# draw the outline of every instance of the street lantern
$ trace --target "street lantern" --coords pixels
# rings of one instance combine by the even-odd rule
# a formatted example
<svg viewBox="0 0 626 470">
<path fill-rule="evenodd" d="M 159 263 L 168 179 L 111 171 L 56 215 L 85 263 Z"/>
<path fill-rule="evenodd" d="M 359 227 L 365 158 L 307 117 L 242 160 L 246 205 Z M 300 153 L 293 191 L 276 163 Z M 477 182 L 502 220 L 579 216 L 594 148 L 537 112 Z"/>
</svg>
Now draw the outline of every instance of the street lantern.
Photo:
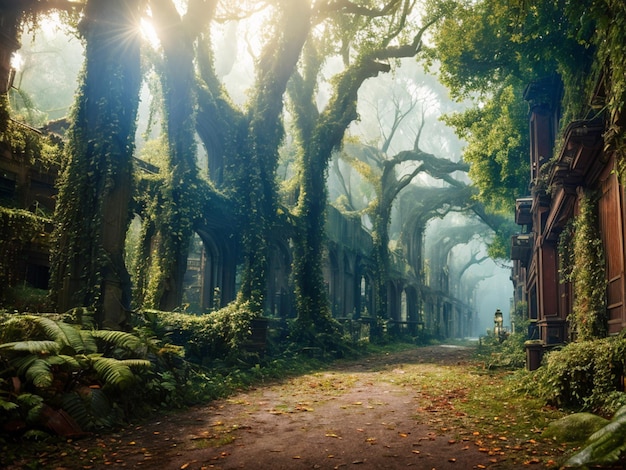
<svg viewBox="0 0 626 470">
<path fill-rule="evenodd" d="M 500 337 L 502 335 L 503 331 L 503 315 L 500 309 L 497 309 L 494 315 L 494 333 L 496 337 Z"/>
</svg>

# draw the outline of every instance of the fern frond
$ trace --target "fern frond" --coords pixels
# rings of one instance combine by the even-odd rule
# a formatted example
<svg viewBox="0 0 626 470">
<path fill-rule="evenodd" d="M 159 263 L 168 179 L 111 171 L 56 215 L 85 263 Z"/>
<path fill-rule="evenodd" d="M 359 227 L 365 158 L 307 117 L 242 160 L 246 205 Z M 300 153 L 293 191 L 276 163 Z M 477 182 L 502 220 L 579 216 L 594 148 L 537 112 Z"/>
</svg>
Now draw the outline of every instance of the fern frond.
<svg viewBox="0 0 626 470">
<path fill-rule="evenodd" d="M 131 368 L 135 367 L 138 368 L 142 368 L 146 369 L 151 367 L 152 363 L 148 360 L 138 359 L 126 359 L 124 360 L 119 360 L 120 363 L 125 365 Z"/>
<path fill-rule="evenodd" d="M 68 346 L 76 353 L 86 353 L 93 352 L 97 349 L 94 341 L 90 339 L 92 335 L 87 335 L 78 328 L 72 325 L 59 321 L 55 321 L 45 317 L 36 317 L 37 322 L 50 338 L 58 342 L 64 346 Z"/>
<path fill-rule="evenodd" d="M 91 334 L 95 337 L 115 347 L 123 348 L 135 352 L 144 348 L 144 344 L 140 338 L 132 334 L 126 332 L 114 330 L 94 330 Z"/>
<path fill-rule="evenodd" d="M 25 372 L 26 379 L 38 388 L 45 388 L 51 386 L 53 381 L 53 375 L 51 371 L 51 364 L 47 360 L 38 358 L 33 361 Z"/>
<path fill-rule="evenodd" d="M 38 359 L 38 356 L 35 354 L 28 354 L 30 355 L 20 357 L 13 360 L 10 363 L 11 366 L 16 369 L 16 376 L 24 376 L 27 370 L 31 365 L 34 361 Z"/>
<path fill-rule="evenodd" d="M 89 403 L 94 420 L 94 424 L 101 426 L 109 426 L 113 424 L 115 420 L 115 415 L 108 397 L 106 393 L 101 389 L 91 390 Z"/>
<path fill-rule="evenodd" d="M 4 410 L 5 411 L 9 411 L 14 410 L 19 408 L 19 406 L 14 402 L 10 401 L 6 401 L 1 398 L 0 399 L 0 409 Z"/>
<path fill-rule="evenodd" d="M 613 419 L 605 426 L 590 436 L 587 441 L 587 446 L 574 455 L 564 464 L 569 467 L 582 467 L 586 468 L 593 465 L 608 465 L 618 461 L 622 457 L 626 451 L 626 406 L 622 406 L 616 413 Z"/>
<path fill-rule="evenodd" d="M 52 365 L 59 366 L 67 366 L 71 370 L 80 370 L 82 366 L 80 362 L 75 357 L 66 355 L 59 354 L 55 356 L 48 358 L 48 362 Z"/>
<path fill-rule="evenodd" d="M 44 399 L 40 396 L 36 394 L 28 393 L 23 393 L 17 396 L 16 400 L 20 406 L 27 408 L 31 408 L 39 406 L 43 404 Z"/>
<path fill-rule="evenodd" d="M 56 341 L 44 340 L 38 341 L 32 340 L 23 341 L 6 343 L 0 345 L 0 349 L 4 349 L 16 351 L 22 351 L 29 352 L 33 354 L 51 354 L 55 353 L 60 349 L 60 345 Z"/>
<path fill-rule="evenodd" d="M 62 407 L 79 425 L 83 429 L 91 429 L 93 426 L 93 421 L 86 400 L 76 392 L 63 394 L 61 401 Z"/>
<path fill-rule="evenodd" d="M 102 357 L 93 357 L 93 367 L 105 384 L 111 385 L 116 387 L 123 388 L 135 380 L 135 376 L 129 367 L 129 366 L 114 358 Z"/>
<path fill-rule="evenodd" d="M 40 396 L 35 394 L 29 393 L 23 393 L 17 396 L 16 401 L 19 404 L 20 408 L 27 410 L 26 415 L 27 421 L 32 422 L 36 422 L 40 414 L 44 404 L 44 399 Z"/>
</svg>

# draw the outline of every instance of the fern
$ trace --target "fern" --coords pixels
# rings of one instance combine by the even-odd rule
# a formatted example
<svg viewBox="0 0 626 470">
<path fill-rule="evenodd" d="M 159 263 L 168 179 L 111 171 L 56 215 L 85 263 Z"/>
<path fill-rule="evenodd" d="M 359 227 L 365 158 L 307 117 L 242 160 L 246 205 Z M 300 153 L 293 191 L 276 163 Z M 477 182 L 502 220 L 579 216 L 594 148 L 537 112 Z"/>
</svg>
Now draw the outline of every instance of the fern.
<svg viewBox="0 0 626 470">
<path fill-rule="evenodd" d="M 4 410 L 5 411 L 10 411 L 18 409 L 19 407 L 16 403 L 11 401 L 7 401 L 1 398 L 0 399 L 0 408 Z"/>
<path fill-rule="evenodd" d="M 100 389 L 91 389 L 89 396 L 89 404 L 92 415 L 94 419 L 94 423 L 100 426 L 111 426 L 114 422 L 115 414 L 110 401 L 106 393 Z"/>
<path fill-rule="evenodd" d="M 92 420 L 88 409 L 82 397 L 76 392 L 73 392 L 64 394 L 61 401 L 62 407 L 79 425 L 83 429 L 89 429 Z"/>
<path fill-rule="evenodd" d="M 39 406 L 43 404 L 43 398 L 37 394 L 27 393 L 23 393 L 18 395 L 16 399 L 17 403 L 21 406 L 27 408 L 33 408 Z"/>
<path fill-rule="evenodd" d="M 38 341 L 32 340 L 23 341 L 6 343 L 0 345 L 0 349 L 6 349 L 15 351 L 28 352 L 35 354 L 47 354 L 56 353 L 60 349 L 60 345 L 56 341 L 44 340 Z"/>
<path fill-rule="evenodd" d="M 83 366 L 77 358 L 73 356 L 58 354 L 60 355 L 53 356 L 47 359 L 50 365 L 57 366 L 65 367 L 75 371 L 80 370 Z"/>
<path fill-rule="evenodd" d="M 26 409 L 26 420 L 29 422 L 36 422 L 39 416 L 44 405 L 44 399 L 40 396 L 35 394 L 27 393 L 23 393 L 18 396 L 16 400 L 20 408 Z"/>
<path fill-rule="evenodd" d="M 26 379 L 39 389 L 49 387 L 52 385 L 54 377 L 51 368 L 50 362 L 44 359 L 35 358 L 35 360 L 29 363 L 29 365 L 25 372 Z"/>
<path fill-rule="evenodd" d="M 92 336 L 110 344 L 111 346 L 123 348 L 135 352 L 146 348 L 141 339 L 132 334 L 121 331 L 113 330 L 96 330 L 91 332 Z"/>
<path fill-rule="evenodd" d="M 96 371 L 105 384 L 120 388 L 124 388 L 133 382 L 136 378 L 130 367 L 138 366 L 139 367 L 150 367 L 150 361 L 136 359 L 134 360 L 127 360 L 121 361 L 113 358 L 103 357 L 93 357 L 93 366 Z"/>
<path fill-rule="evenodd" d="M 89 430 L 99 427 L 108 426 L 112 425 L 114 421 L 114 414 L 110 403 L 105 393 L 99 389 L 89 389 L 88 393 L 82 395 L 77 392 L 73 392 L 64 394 L 61 401 L 63 409 L 79 424 L 82 429 Z"/>
<path fill-rule="evenodd" d="M 76 353 L 89 353 L 94 352 L 98 349 L 92 336 L 69 324 L 59 321 L 55 321 L 45 317 L 34 317 L 36 321 L 50 338 L 58 342 L 62 345 L 70 348 Z"/>
</svg>

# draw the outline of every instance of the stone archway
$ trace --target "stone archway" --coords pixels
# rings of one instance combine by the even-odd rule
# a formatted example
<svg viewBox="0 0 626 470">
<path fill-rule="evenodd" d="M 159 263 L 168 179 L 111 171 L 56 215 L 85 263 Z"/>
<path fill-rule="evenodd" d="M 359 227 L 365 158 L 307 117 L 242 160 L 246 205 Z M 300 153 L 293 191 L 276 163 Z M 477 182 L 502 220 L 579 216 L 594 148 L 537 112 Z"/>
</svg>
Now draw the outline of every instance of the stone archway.
<svg viewBox="0 0 626 470">
<path fill-rule="evenodd" d="M 197 296 L 197 303 L 200 313 L 220 308 L 234 300 L 236 293 L 235 279 L 237 262 L 235 251 L 229 238 L 208 229 L 197 230 L 193 238 L 188 259 L 188 265 L 185 277 L 185 295 L 191 299 Z"/>
</svg>

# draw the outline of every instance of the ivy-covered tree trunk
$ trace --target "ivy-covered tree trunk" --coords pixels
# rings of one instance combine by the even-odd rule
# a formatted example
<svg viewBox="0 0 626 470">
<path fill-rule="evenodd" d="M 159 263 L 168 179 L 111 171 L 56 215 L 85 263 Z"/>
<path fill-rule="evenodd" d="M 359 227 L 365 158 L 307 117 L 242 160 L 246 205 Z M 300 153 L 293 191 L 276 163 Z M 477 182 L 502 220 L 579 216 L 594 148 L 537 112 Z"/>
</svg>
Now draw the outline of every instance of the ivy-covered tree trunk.
<svg viewBox="0 0 626 470">
<path fill-rule="evenodd" d="M 168 147 L 168 162 L 162 170 L 163 175 L 156 199 L 159 204 L 149 204 L 144 224 L 148 224 L 143 233 L 152 237 L 150 242 L 152 249 L 147 263 L 142 265 L 138 280 L 144 290 L 138 294 L 144 306 L 166 310 L 171 310 L 181 305 L 183 296 L 183 281 L 186 270 L 189 245 L 193 232 L 194 221 L 200 217 L 201 202 L 198 196 L 199 181 L 196 163 L 195 118 L 196 96 L 195 92 L 196 84 L 194 65 L 194 41 L 200 33 L 204 21 L 201 9 L 204 3 L 200 0 L 192 0 L 188 5 L 188 13 L 181 18 L 172 0 L 152 0 L 151 4 L 155 26 L 162 46 L 163 56 L 157 65 L 163 96 L 164 129 Z"/>
<path fill-rule="evenodd" d="M 299 231 L 294 240 L 294 257 L 293 270 L 298 318 L 294 334 L 300 335 L 299 340 L 315 344 L 320 342 L 319 334 L 331 334 L 330 341 L 336 341 L 337 325 L 332 319 L 322 270 L 324 250 L 327 195 L 326 180 L 328 165 L 334 151 L 340 147 L 345 133 L 349 125 L 358 118 L 357 109 L 358 93 L 362 84 L 368 79 L 391 70 L 389 60 L 395 58 L 412 57 L 420 51 L 421 37 L 426 27 L 420 29 L 409 44 L 394 46 L 389 45 L 402 31 L 413 5 L 409 2 L 398 2 L 380 10 L 356 7 L 348 2 L 344 5 L 328 4 L 329 10 L 355 19 L 355 23 L 366 29 L 371 25 L 377 24 L 376 18 L 383 17 L 394 25 L 372 34 L 376 44 L 370 42 L 351 64 L 350 57 L 352 38 L 343 38 L 345 47 L 343 51 L 345 70 L 333 78 L 333 95 L 323 112 L 314 114 L 316 119 L 306 119 L 309 110 L 315 107 L 313 95 L 315 80 L 310 70 L 319 70 L 320 59 L 312 54 L 313 62 L 303 64 L 303 75 L 295 77 L 294 89 L 291 93 L 296 113 L 296 119 L 302 147 L 302 167 L 300 173 L 299 198 L 294 214 L 297 218 Z M 339 20 L 344 27 L 346 23 L 339 15 Z"/>
<path fill-rule="evenodd" d="M 380 72 L 389 70 L 389 65 L 367 60 L 350 68 L 340 76 L 332 99 L 325 111 L 321 114 L 315 125 L 308 142 L 304 142 L 303 159 L 300 182 L 300 193 L 296 213 L 298 220 L 298 235 L 294 240 L 294 281 L 298 314 L 295 332 L 299 341 L 316 344 L 327 335 L 336 336 L 338 326 L 333 322 L 323 276 L 323 264 L 327 195 L 326 179 L 327 169 L 333 150 L 340 146 L 345 132 L 351 122 L 357 119 L 357 94 L 362 83 L 368 78 L 376 76 Z"/>
<path fill-rule="evenodd" d="M 130 281 L 123 259 L 124 242 L 129 219 L 129 204 L 132 187 L 132 161 L 141 76 L 140 72 L 139 35 L 137 27 L 141 0 L 88 0 L 80 26 L 80 31 L 86 43 L 85 63 L 69 130 L 65 164 L 61 179 L 55 218 L 55 246 L 52 258 L 52 291 L 56 296 L 57 308 L 62 311 L 79 306 L 95 308 L 98 323 L 102 326 L 118 328 L 126 322 L 130 299 Z"/>
<path fill-rule="evenodd" d="M 374 207 L 373 228 L 374 228 L 372 236 L 373 246 L 373 256 L 375 264 L 373 276 L 375 296 L 374 303 L 376 321 L 371 332 L 371 336 L 376 340 L 382 338 L 383 334 L 383 322 L 388 319 L 388 285 L 390 268 L 389 243 L 389 236 L 388 232 L 390 220 L 391 208 L 391 204 L 387 205 L 383 201 L 379 201 Z"/>
<path fill-rule="evenodd" d="M 309 19 L 310 7 L 308 0 L 285 0 L 279 3 L 275 37 L 266 45 L 261 58 L 255 86 L 255 94 L 248 115 L 248 128 L 249 144 L 240 155 L 241 163 L 236 184 L 243 228 L 243 238 L 244 260 L 241 293 L 243 300 L 250 301 L 253 309 L 261 314 L 264 306 L 267 280 L 267 265 L 269 253 L 269 235 L 275 228 L 277 210 L 276 173 L 278 162 L 278 150 L 283 138 L 282 112 L 284 107 L 283 98 L 288 82 L 294 71 L 310 29 Z"/>
</svg>

